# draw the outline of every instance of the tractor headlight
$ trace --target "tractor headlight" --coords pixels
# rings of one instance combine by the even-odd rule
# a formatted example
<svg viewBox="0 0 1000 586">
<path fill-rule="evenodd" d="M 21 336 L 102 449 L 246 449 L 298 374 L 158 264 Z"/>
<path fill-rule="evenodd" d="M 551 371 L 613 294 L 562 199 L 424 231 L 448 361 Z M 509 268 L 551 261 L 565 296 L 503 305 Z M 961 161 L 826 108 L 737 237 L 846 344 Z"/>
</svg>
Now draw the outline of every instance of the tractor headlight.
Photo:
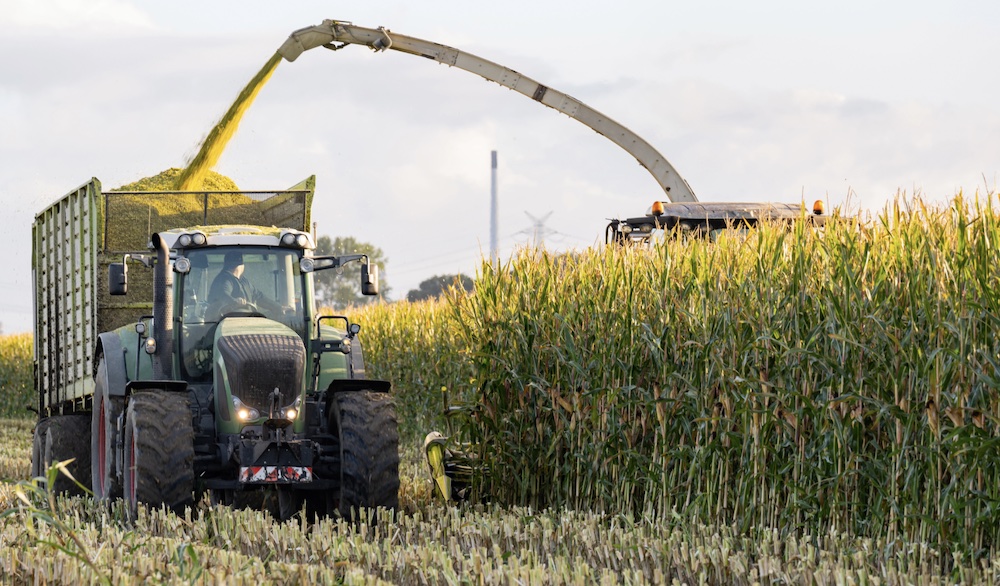
<svg viewBox="0 0 1000 586">
<path fill-rule="evenodd" d="M 182 274 L 190 273 L 191 267 L 191 261 L 186 257 L 179 257 L 174 263 L 173 267 L 175 272 Z"/>
<path fill-rule="evenodd" d="M 300 413 L 301 398 L 297 398 L 292 404 L 279 410 L 278 415 L 279 418 L 287 419 L 289 421 L 294 421 Z"/>
<path fill-rule="evenodd" d="M 207 242 L 207 236 L 202 232 L 194 232 L 190 233 L 185 233 L 180 235 L 177 239 L 176 245 L 181 248 L 185 248 L 191 246 L 204 246 Z"/>
<path fill-rule="evenodd" d="M 289 231 L 281 234 L 279 241 L 282 246 L 304 249 L 310 249 L 314 248 L 310 235 L 305 232 Z"/>
<path fill-rule="evenodd" d="M 258 410 L 246 405 L 237 397 L 233 396 L 233 403 L 237 417 L 240 421 L 247 422 L 256 420 L 260 418 L 260 414 Z"/>
</svg>

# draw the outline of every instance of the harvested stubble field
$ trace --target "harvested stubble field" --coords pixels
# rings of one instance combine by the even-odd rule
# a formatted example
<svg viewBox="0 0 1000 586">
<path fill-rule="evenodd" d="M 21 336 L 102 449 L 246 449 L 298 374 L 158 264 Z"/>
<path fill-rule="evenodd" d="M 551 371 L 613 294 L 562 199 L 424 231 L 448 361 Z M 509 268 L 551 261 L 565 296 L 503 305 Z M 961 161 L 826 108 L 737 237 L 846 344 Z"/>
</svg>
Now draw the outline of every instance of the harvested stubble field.
<svg viewBox="0 0 1000 586">
<path fill-rule="evenodd" d="M 892 544 L 832 532 L 823 535 L 768 529 L 741 531 L 731 526 L 703 524 L 677 516 L 641 517 L 565 509 L 539 511 L 523 507 L 495 505 L 451 506 L 431 501 L 423 465 L 412 448 L 403 459 L 403 511 L 394 516 L 374 510 L 363 522 L 351 525 L 341 520 L 276 522 L 268 513 L 212 507 L 205 501 L 185 516 L 145 509 L 134 524 L 128 524 L 120 505 L 109 509 L 82 498 L 49 500 L 26 479 L 13 484 L 9 472 L 27 476 L 30 421 L 5 419 L 2 423 L 0 467 L 8 481 L 0 486 L 0 564 L 1 582 L 14 584 L 155 583 L 256 584 L 376 584 L 380 583 L 587 584 L 647 583 L 726 584 L 782 583 L 829 584 L 977 582 L 991 580 L 997 570 L 991 563 L 960 560 L 946 580 L 939 574 L 943 558 L 931 548 L 917 544 L 887 556 Z"/>
<path fill-rule="evenodd" d="M 365 351 L 374 375 L 394 381 L 404 441 L 402 509 L 396 518 L 377 512 L 366 522 L 278 523 L 264 513 L 210 508 L 205 501 L 185 519 L 151 510 L 130 527 L 117 507 L 107 511 L 81 499 L 49 502 L 26 482 L 29 423 L 5 422 L 1 469 L 10 482 L 0 488 L 0 508 L 9 509 L 0 530 L 0 570 L 17 582 L 138 581 L 232 583 L 258 582 L 535 583 L 993 583 L 1000 574 L 997 439 L 1000 434 L 997 321 L 1000 314 L 1000 219 L 993 209 L 994 195 L 937 208 L 914 204 L 892 206 L 874 221 L 838 220 L 822 231 L 768 228 L 713 241 L 669 239 L 652 249 L 608 248 L 568 256 L 528 251 L 503 266 L 482 266 L 473 295 L 454 293 L 438 303 L 374 305 L 353 316 L 364 325 Z M 475 485 L 490 504 L 445 505 L 433 501 L 418 447 L 423 431 L 441 426 L 442 389 L 464 409 L 453 428 L 485 466 Z"/>
</svg>

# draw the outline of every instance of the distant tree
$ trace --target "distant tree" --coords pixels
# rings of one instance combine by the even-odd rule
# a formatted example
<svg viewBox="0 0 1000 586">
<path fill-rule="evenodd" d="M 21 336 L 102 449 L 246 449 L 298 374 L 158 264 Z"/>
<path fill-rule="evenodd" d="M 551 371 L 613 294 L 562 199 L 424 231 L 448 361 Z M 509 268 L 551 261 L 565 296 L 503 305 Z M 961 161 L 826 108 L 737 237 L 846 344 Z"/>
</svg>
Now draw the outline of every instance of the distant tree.
<svg viewBox="0 0 1000 586">
<path fill-rule="evenodd" d="M 316 272 L 314 276 L 318 304 L 340 309 L 353 305 L 369 303 L 387 294 L 391 290 L 383 276 L 387 261 L 382 250 L 369 243 L 359 241 L 352 237 L 339 237 L 332 239 L 327 236 L 320 236 L 317 242 L 316 256 L 355 254 L 367 254 L 371 263 L 378 266 L 380 279 L 379 288 L 380 296 L 365 296 L 361 294 L 360 285 L 361 264 L 357 262 L 348 263 L 342 269 L 332 269 Z"/>
<path fill-rule="evenodd" d="M 418 289 L 414 289 L 409 291 L 406 297 L 407 301 L 417 301 L 439 297 L 444 291 L 452 287 L 460 287 L 466 291 L 472 291 L 474 287 L 474 283 L 472 279 L 466 275 L 462 274 L 454 274 L 450 275 L 445 275 L 435 276 L 425 280 L 419 284 Z"/>
</svg>

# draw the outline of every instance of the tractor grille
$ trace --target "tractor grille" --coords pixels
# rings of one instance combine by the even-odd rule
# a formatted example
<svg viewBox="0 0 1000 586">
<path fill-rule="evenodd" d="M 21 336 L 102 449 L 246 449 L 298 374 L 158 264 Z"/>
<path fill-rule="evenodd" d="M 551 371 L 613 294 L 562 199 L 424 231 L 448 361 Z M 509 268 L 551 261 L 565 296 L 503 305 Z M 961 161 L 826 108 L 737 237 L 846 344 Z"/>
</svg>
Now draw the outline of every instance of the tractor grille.
<svg viewBox="0 0 1000 586">
<path fill-rule="evenodd" d="M 278 406 L 283 406 L 292 402 L 301 388 L 305 362 L 305 349 L 299 337 L 268 334 L 245 334 L 220 337 L 218 347 L 223 359 L 233 395 L 239 397 L 244 404 L 256 408 L 266 415 L 269 404 L 269 396 L 276 387 L 283 394 Z"/>
</svg>

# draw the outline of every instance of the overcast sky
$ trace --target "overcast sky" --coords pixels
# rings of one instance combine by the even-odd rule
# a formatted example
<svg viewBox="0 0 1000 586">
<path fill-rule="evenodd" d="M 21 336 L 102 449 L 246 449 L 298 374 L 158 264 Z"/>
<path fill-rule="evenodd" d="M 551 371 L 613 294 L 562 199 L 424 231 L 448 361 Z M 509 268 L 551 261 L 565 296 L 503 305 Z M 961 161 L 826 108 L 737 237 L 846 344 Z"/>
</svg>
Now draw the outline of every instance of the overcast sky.
<svg viewBox="0 0 1000 586">
<path fill-rule="evenodd" d="M 0 0 L 0 231 L 7 235 L 0 280 L 0 320 L 4 333 L 32 330 L 31 225 L 34 214 L 93 175 L 108 189 L 184 164 L 242 88 L 293 30 L 332 18 L 390 30 L 453 46 L 500 63 L 577 98 L 640 134 L 668 158 L 702 201 L 827 199 L 828 204 L 878 210 L 900 190 L 940 202 L 958 192 L 995 191 L 1000 174 L 1000 4 L 994 0 L 804 2 L 800 1 L 577 1 L 268 2 L 260 1 Z M 285 188 L 314 173 L 318 179 L 313 215 L 321 235 L 353 236 L 381 247 L 390 261 L 383 276 L 397 300 L 432 274 L 472 273 L 489 245 L 490 150 L 499 151 L 499 232 L 502 257 L 530 240 L 531 218 L 548 215 L 546 247 L 561 250 L 602 242 L 606 218 L 641 214 L 661 193 L 653 178 L 620 148 L 571 119 L 471 74 L 404 54 L 352 47 L 336 53 L 318 49 L 304 54 L 294 63 L 282 63 L 248 114 L 216 169 L 249 190 Z"/>
</svg>

